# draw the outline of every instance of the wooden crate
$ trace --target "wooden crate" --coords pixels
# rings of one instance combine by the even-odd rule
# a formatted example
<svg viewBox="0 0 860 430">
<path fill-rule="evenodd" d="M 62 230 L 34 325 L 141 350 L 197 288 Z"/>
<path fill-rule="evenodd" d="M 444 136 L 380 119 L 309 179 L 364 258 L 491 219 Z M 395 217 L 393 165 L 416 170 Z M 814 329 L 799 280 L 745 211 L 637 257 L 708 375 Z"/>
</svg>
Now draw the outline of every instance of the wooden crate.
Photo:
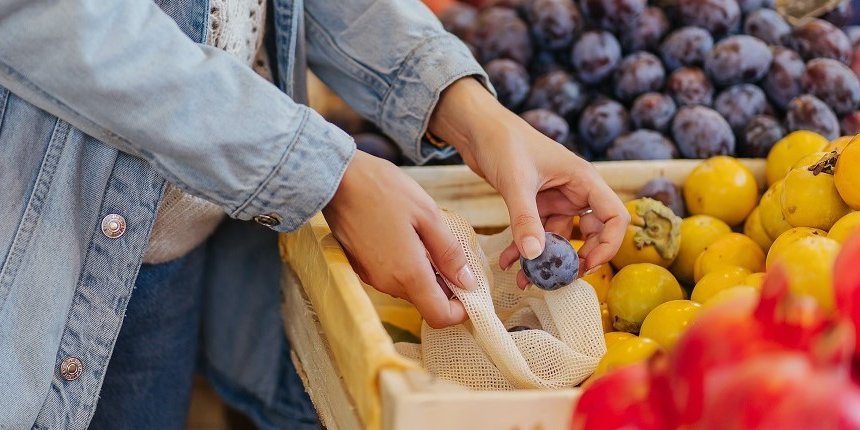
<svg viewBox="0 0 860 430">
<path fill-rule="evenodd" d="M 281 237 L 281 253 L 287 263 L 283 282 L 285 327 L 294 349 L 294 360 L 324 425 L 330 429 L 356 429 L 415 430 L 449 428 L 467 428 L 471 430 L 530 429 L 564 429 L 568 427 L 572 407 L 578 393 L 578 389 L 556 390 L 524 390 L 501 392 L 475 392 L 441 381 L 426 373 L 415 363 L 397 354 L 374 309 L 372 297 L 376 293 L 361 284 L 322 217 L 318 215 L 298 231 Z M 503 201 L 483 180 L 463 166 L 404 168 L 406 172 L 418 181 L 441 206 L 461 213 L 475 228 L 487 229 L 503 227 L 509 222 Z M 642 184 L 655 177 L 663 176 L 679 184 L 699 161 L 693 160 L 594 163 L 599 172 L 623 199 L 631 198 Z M 760 184 L 764 184 L 764 160 L 745 160 Z"/>
</svg>

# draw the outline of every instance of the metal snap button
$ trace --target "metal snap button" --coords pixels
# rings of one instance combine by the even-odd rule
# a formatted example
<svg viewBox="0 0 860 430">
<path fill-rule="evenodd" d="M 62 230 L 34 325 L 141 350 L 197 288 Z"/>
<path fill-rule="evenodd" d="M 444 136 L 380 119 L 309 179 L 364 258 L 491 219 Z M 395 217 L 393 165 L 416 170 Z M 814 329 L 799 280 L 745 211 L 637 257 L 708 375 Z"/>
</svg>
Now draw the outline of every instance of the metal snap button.
<svg viewBox="0 0 860 430">
<path fill-rule="evenodd" d="M 101 228 L 104 235 L 109 238 L 114 239 L 118 238 L 123 235 L 126 230 L 126 220 L 121 215 L 115 214 L 109 214 L 102 219 Z"/>
<path fill-rule="evenodd" d="M 63 379 L 68 381 L 72 381 L 76 380 L 80 377 L 82 373 L 83 367 L 81 360 L 75 357 L 68 356 L 64 359 L 61 364 L 60 369 L 60 373 Z"/>
<path fill-rule="evenodd" d="M 253 218 L 255 222 L 267 227 L 273 227 L 279 225 L 281 222 L 281 217 L 276 214 L 269 214 L 265 215 L 258 215 Z"/>
</svg>

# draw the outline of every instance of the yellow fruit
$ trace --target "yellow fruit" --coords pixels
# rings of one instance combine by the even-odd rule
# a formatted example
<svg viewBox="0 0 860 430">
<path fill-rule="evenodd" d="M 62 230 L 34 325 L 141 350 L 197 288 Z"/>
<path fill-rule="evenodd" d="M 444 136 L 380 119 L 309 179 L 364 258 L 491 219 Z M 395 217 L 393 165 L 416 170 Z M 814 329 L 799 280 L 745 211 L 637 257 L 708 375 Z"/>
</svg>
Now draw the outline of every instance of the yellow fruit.
<svg viewBox="0 0 860 430">
<path fill-rule="evenodd" d="M 632 220 L 628 226 L 620 247 L 618 251 L 611 261 L 618 270 L 633 263 L 653 263 L 667 268 L 677 256 L 680 242 L 680 227 L 681 219 L 662 203 L 656 200 L 648 198 L 642 198 L 630 201 L 625 204 Z"/>
<path fill-rule="evenodd" d="M 795 227 L 812 227 L 828 231 L 836 221 L 851 210 L 842 199 L 834 184 L 834 176 L 825 172 L 815 173 L 807 168 L 797 168 L 790 171 L 785 179 L 781 200 L 782 211 L 788 223 Z"/>
<path fill-rule="evenodd" d="M 834 170 L 834 182 L 840 196 L 848 206 L 855 210 L 860 210 L 860 144 L 860 140 L 854 140 L 844 148 L 839 157 Z"/>
<path fill-rule="evenodd" d="M 762 272 L 756 272 L 758 273 L 753 273 L 747 276 L 744 281 L 742 285 L 753 287 L 760 290 L 764 280 L 766 274 Z"/>
<path fill-rule="evenodd" d="M 678 255 L 670 267 L 670 270 L 680 282 L 692 285 L 694 276 L 694 264 L 696 259 L 705 248 L 722 236 L 731 232 L 731 228 L 724 222 L 714 217 L 706 215 L 695 215 L 683 219 L 680 226 L 681 238 Z"/>
<path fill-rule="evenodd" d="M 856 136 L 842 136 L 837 138 L 832 141 L 824 148 L 823 152 L 830 152 L 835 151 L 840 154 L 842 151 Z"/>
<path fill-rule="evenodd" d="M 701 214 L 710 215 L 722 220 L 731 226 L 738 225 L 746 218 L 756 205 L 758 198 L 758 186 L 751 170 L 734 158 L 726 156 L 717 156 L 704 161 L 694 168 L 683 183 L 683 192 L 687 208 L 691 214 Z"/>
<path fill-rule="evenodd" d="M 768 186 L 770 186 L 785 176 L 796 162 L 806 155 L 815 152 L 822 151 L 829 143 L 825 137 L 813 132 L 800 130 L 790 133 L 775 144 L 768 154 L 766 164 L 766 177 Z"/>
<path fill-rule="evenodd" d="M 774 263 L 783 267 L 788 278 L 790 290 L 795 293 L 812 296 L 827 311 L 832 310 L 834 299 L 832 284 L 832 267 L 841 245 L 834 240 L 819 236 L 809 236 L 796 241 L 787 249 L 779 254 Z"/>
<path fill-rule="evenodd" d="M 835 240 L 840 243 L 843 243 L 853 233 L 860 231 L 860 211 L 856 211 L 848 214 L 837 220 L 831 228 L 827 235 L 828 238 Z"/>
<path fill-rule="evenodd" d="M 760 220 L 763 228 L 770 238 L 774 239 L 792 227 L 786 220 L 782 211 L 781 200 L 785 181 L 781 180 L 771 186 L 763 195 L 760 202 Z"/>
<path fill-rule="evenodd" d="M 705 310 L 719 305 L 725 303 L 737 300 L 743 298 L 751 302 L 757 301 L 760 295 L 760 290 L 746 285 L 740 285 L 719 292 L 712 297 L 702 305 Z"/>
<path fill-rule="evenodd" d="M 678 339 L 697 316 L 701 308 L 701 304 L 686 300 L 674 300 L 662 304 L 653 309 L 646 317 L 641 327 L 640 336 L 652 339 L 657 342 L 660 346 L 667 350 L 671 350 L 674 346 Z"/>
<path fill-rule="evenodd" d="M 791 169 L 802 167 L 807 167 L 812 165 L 816 163 L 821 160 L 830 153 L 822 151 L 818 151 L 806 155 L 792 165 Z"/>
<path fill-rule="evenodd" d="M 636 335 L 627 332 L 611 331 L 613 332 L 604 333 L 604 337 L 607 349 L 611 348 L 615 345 L 625 340 L 635 338 Z"/>
<path fill-rule="evenodd" d="M 598 267 L 596 271 L 588 275 L 582 277 L 582 279 L 591 285 L 594 289 L 598 297 L 599 303 L 604 303 L 606 300 L 606 295 L 614 272 L 609 264 L 603 264 Z M 571 243 L 575 250 L 579 251 L 585 241 L 577 240 L 571 240 Z"/>
<path fill-rule="evenodd" d="M 607 304 L 603 303 L 600 308 L 601 310 L 601 320 L 604 333 L 612 332 L 613 330 L 612 324 L 612 320 Z"/>
<path fill-rule="evenodd" d="M 615 344 L 612 348 L 608 348 L 607 352 L 599 362 L 594 372 L 594 376 L 599 376 L 623 366 L 633 364 L 647 360 L 655 352 L 660 349 L 659 344 L 651 339 L 639 337 L 635 337 Z"/>
<path fill-rule="evenodd" d="M 808 227 L 795 227 L 783 233 L 775 240 L 768 253 L 766 259 L 766 268 L 771 268 L 778 255 L 790 247 L 796 241 L 805 237 L 812 236 L 817 236 L 826 237 L 827 233 L 824 231 L 819 229 Z"/>
<path fill-rule="evenodd" d="M 407 331 L 420 339 L 421 331 L 422 318 L 417 309 L 411 306 L 377 304 L 375 307 L 380 318 L 380 320 Z"/>
<path fill-rule="evenodd" d="M 698 303 L 706 303 L 708 300 L 721 291 L 740 285 L 744 284 L 745 280 L 751 273 L 748 269 L 741 267 L 725 267 L 713 271 L 703 276 L 696 284 L 691 295 L 691 300 Z"/>
<path fill-rule="evenodd" d="M 768 235 L 761 222 L 760 207 L 757 206 L 751 213 L 744 223 L 744 234 L 752 239 L 761 247 L 763 251 L 767 252 L 773 241 Z M 682 228 L 682 248 L 683 246 L 683 239 L 684 237 Z"/>
<path fill-rule="evenodd" d="M 716 241 L 705 249 L 697 259 L 694 268 L 694 279 L 697 283 L 704 275 L 724 267 L 742 267 L 752 272 L 760 272 L 765 270 L 765 255 L 761 248 L 751 238 L 739 233 L 729 233 Z"/>
<path fill-rule="evenodd" d="M 649 312 L 659 305 L 668 301 L 683 299 L 684 293 L 679 284 L 669 271 L 658 265 L 648 263 L 630 264 L 623 268 L 613 277 L 607 297 L 607 304 L 615 330 L 638 333 L 641 324 Z"/>
</svg>

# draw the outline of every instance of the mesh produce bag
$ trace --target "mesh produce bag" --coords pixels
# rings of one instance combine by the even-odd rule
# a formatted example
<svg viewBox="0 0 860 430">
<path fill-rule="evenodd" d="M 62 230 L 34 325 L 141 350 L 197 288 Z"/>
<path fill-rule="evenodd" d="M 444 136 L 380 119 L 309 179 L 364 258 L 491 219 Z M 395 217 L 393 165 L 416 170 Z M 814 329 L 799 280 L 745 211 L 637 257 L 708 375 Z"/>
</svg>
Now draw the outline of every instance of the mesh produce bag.
<svg viewBox="0 0 860 430">
<path fill-rule="evenodd" d="M 554 291 L 542 291 L 532 286 L 524 292 L 517 288 L 515 279 L 519 264 L 503 272 L 498 264 L 499 255 L 510 244 L 512 237 L 510 229 L 492 236 L 477 236 L 469 224 L 459 215 L 445 211 L 445 220 L 465 251 L 469 264 L 477 279 L 479 288 L 474 291 L 467 291 L 448 283 L 450 288 L 464 305 L 470 319 L 464 323 L 444 329 L 434 329 L 422 322 L 421 344 L 399 343 L 395 345 L 400 353 L 419 361 L 427 371 L 441 378 L 478 390 L 500 390 L 574 387 L 591 375 L 606 350 L 598 300 L 592 287 L 581 279 Z M 507 332 L 511 327 L 529 327 L 521 331 Z"/>
</svg>

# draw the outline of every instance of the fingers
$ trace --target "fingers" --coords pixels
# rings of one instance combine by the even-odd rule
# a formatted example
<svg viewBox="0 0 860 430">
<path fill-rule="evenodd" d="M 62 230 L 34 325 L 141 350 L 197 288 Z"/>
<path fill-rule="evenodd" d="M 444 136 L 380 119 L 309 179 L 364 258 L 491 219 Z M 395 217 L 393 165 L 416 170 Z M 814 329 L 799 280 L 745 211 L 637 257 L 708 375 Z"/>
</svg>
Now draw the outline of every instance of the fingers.
<svg viewBox="0 0 860 430">
<path fill-rule="evenodd" d="M 468 290 L 473 290 L 478 288 L 476 277 L 467 263 L 467 258 L 461 244 L 454 236 L 442 219 L 439 209 L 434 206 L 434 213 L 418 220 L 416 230 L 430 256 L 432 263 L 445 278 L 461 288 Z"/>
<path fill-rule="evenodd" d="M 517 286 L 522 290 L 524 290 L 528 285 L 530 283 L 524 272 L 525 271 L 520 270 L 517 274 L 516 279 Z"/>
<path fill-rule="evenodd" d="M 595 185 L 589 196 L 589 200 L 593 213 L 582 217 L 580 224 L 581 229 L 586 236 L 586 243 L 580 251 L 580 255 L 586 259 L 588 270 L 607 262 L 618 250 L 630 220 L 630 216 L 620 199 L 603 181 Z"/>
<path fill-rule="evenodd" d="M 429 325 L 434 328 L 442 328 L 463 322 L 467 317 L 465 309 L 459 300 L 449 300 L 436 281 L 435 274 L 429 261 L 425 258 L 423 263 L 414 268 L 419 271 L 411 279 L 407 278 L 402 286 L 406 292 L 407 300 L 411 302 Z"/>
<path fill-rule="evenodd" d="M 529 259 L 534 259 L 542 253 L 545 240 L 544 232 L 537 206 L 535 193 L 524 190 L 520 187 L 507 195 L 503 195 L 509 211 L 513 236 L 520 254 Z"/>
<path fill-rule="evenodd" d="M 568 215 L 555 215 L 548 217 L 544 225 L 547 232 L 553 232 L 569 240 L 571 238 L 573 230 L 573 218 Z"/>
</svg>

